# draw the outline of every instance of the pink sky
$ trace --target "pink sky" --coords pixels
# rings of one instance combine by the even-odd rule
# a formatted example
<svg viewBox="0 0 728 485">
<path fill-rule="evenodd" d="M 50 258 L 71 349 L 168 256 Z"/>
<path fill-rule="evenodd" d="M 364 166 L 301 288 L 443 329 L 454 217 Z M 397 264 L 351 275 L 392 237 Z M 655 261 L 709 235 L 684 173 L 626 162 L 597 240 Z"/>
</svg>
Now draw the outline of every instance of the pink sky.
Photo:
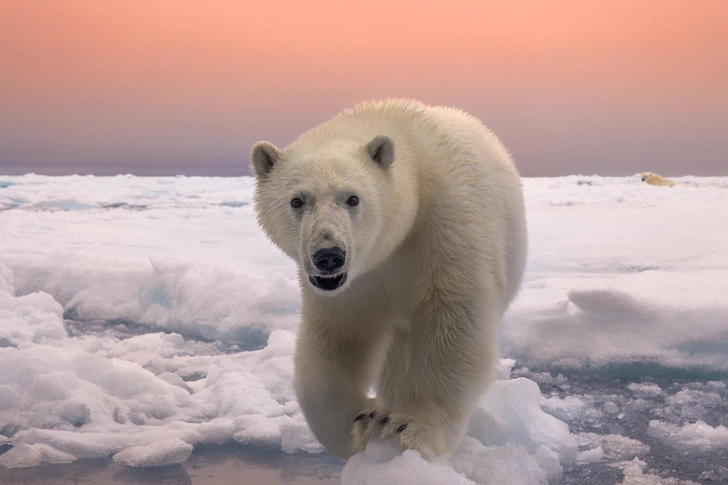
<svg viewBox="0 0 728 485">
<path fill-rule="evenodd" d="M 728 173 L 728 1 L 585 1 L 323 1 L 253 2 L 228 0 L 85 1 L 25 0 L 0 4 L 0 174 L 32 171 L 48 173 L 184 173 L 239 174 L 247 170 L 249 145 L 261 138 L 285 146 L 299 133 L 357 101 L 388 96 L 414 97 L 430 103 L 457 105 L 478 116 L 502 137 L 525 175 L 549 175 L 573 173 L 627 175 L 647 169 L 667 175 Z"/>
</svg>

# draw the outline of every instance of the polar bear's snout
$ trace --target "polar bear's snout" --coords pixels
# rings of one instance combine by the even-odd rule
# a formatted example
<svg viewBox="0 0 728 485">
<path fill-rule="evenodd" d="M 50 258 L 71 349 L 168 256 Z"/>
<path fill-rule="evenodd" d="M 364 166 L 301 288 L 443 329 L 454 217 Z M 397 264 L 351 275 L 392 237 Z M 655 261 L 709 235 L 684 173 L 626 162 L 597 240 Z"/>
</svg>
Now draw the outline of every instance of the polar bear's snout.
<svg viewBox="0 0 728 485">
<path fill-rule="evenodd" d="M 347 278 L 346 251 L 338 246 L 319 249 L 312 255 L 310 260 L 317 274 L 313 274 L 309 273 L 309 282 L 315 287 L 325 291 L 332 291 L 338 289 L 346 282 Z"/>
<path fill-rule="evenodd" d="M 339 269 L 343 267 L 346 259 L 346 255 L 345 251 L 338 247 L 331 247 L 329 248 L 324 248 L 317 251 L 312 257 L 314 265 L 321 273 L 323 275 L 331 275 L 336 273 Z"/>
<path fill-rule="evenodd" d="M 331 296 L 339 292 L 332 291 L 343 287 L 347 280 L 348 273 L 356 250 L 353 244 L 353 228 L 349 211 L 338 204 L 331 198 L 319 197 L 302 217 L 299 228 L 300 232 L 300 242 L 299 263 L 307 276 L 311 285 Z"/>
</svg>

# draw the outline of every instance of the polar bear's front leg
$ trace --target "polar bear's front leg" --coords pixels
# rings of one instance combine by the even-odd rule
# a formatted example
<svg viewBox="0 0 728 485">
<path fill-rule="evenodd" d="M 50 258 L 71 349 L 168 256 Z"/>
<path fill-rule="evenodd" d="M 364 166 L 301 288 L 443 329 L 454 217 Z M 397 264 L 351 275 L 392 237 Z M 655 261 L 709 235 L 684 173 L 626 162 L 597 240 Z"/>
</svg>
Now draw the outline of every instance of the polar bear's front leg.
<svg viewBox="0 0 728 485">
<path fill-rule="evenodd" d="M 342 459 L 347 459 L 352 453 L 352 423 L 359 412 L 363 409 L 375 406 L 377 401 L 367 397 L 367 391 L 376 367 L 373 361 L 377 341 L 366 342 L 335 338 L 322 332 L 320 327 L 313 325 L 303 325 L 298 336 L 295 359 L 295 386 L 296 394 L 309 426 L 323 446 L 332 454 Z"/>
<path fill-rule="evenodd" d="M 427 306 L 421 308 L 413 321 L 409 344 L 411 360 L 405 377 L 401 382 L 402 389 L 396 402 L 391 404 L 391 408 L 377 407 L 362 410 L 354 419 L 354 452 L 363 451 L 370 437 L 393 438 L 404 448 L 418 450 L 427 458 L 432 458 L 452 450 L 465 433 L 471 416 L 482 393 L 493 376 L 498 357 L 495 333 L 495 319 L 490 317 L 475 304 L 445 301 L 437 303 L 430 300 Z"/>
</svg>

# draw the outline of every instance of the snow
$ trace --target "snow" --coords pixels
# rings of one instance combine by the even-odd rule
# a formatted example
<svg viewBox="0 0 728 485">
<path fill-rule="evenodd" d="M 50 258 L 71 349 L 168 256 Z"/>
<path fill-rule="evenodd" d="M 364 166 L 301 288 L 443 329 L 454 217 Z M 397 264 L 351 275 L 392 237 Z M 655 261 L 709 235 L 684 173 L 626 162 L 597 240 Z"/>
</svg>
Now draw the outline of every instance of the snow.
<svg viewBox="0 0 728 485">
<path fill-rule="evenodd" d="M 234 443 L 270 452 L 311 456 L 325 453 L 306 425 L 292 388 L 293 355 L 300 303 L 295 265 L 267 240 L 255 223 L 251 178 L 38 176 L 0 177 L 0 470 L 110 457 L 125 467 L 153 467 L 183 462 L 202 445 Z M 530 257 L 523 289 L 501 328 L 502 359 L 496 381 L 482 399 L 464 442 L 452 455 L 430 463 L 413 451 L 398 452 L 390 443 L 374 442 L 342 467 L 342 484 L 391 483 L 543 484 L 590 474 L 597 484 L 605 469 L 616 470 L 612 483 L 681 484 L 726 478 L 728 409 L 728 178 L 681 177 L 674 189 L 648 186 L 635 177 L 574 176 L 524 180 L 530 235 Z"/>
<path fill-rule="evenodd" d="M 647 363 L 676 368 L 695 367 L 728 371 L 728 327 L 726 323 L 728 270 L 728 178 L 677 178 L 680 185 L 673 188 L 647 187 L 636 179 L 573 176 L 560 178 L 527 180 L 525 184 L 531 247 L 527 278 L 519 300 L 514 307 L 503 330 L 503 352 L 523 365 L 575 368 L 621 364 Z"/>
</svg>

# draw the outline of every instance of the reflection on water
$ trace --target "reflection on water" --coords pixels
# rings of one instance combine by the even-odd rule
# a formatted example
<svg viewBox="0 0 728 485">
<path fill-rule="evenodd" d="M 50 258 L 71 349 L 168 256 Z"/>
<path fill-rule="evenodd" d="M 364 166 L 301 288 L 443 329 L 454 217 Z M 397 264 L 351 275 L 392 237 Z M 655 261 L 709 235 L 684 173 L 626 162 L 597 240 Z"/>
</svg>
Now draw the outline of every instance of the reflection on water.
<svg viewBox="0 0 728 485">
<path fill-rule="evenodd" d="M 49 465 L 26 469 L 0 469 L 0 484 L 7 485 L 51 484 L 58 485 L 83 484 L 104 485 L 108 484 L 139 485 L 262 485 L 276 484 L 297 485 L 328 485 L 339 484 L 342 463 L 326 455 L 311 455 L 307 454 L 291 455 L 283 453 L 233 445 L 201 447 L 195 450 L 190 458 L 183 464 L 161 467 L 135 469 L 116 464 L 109 460 L 83 460 L 67 465 Z"/>
</svg>

